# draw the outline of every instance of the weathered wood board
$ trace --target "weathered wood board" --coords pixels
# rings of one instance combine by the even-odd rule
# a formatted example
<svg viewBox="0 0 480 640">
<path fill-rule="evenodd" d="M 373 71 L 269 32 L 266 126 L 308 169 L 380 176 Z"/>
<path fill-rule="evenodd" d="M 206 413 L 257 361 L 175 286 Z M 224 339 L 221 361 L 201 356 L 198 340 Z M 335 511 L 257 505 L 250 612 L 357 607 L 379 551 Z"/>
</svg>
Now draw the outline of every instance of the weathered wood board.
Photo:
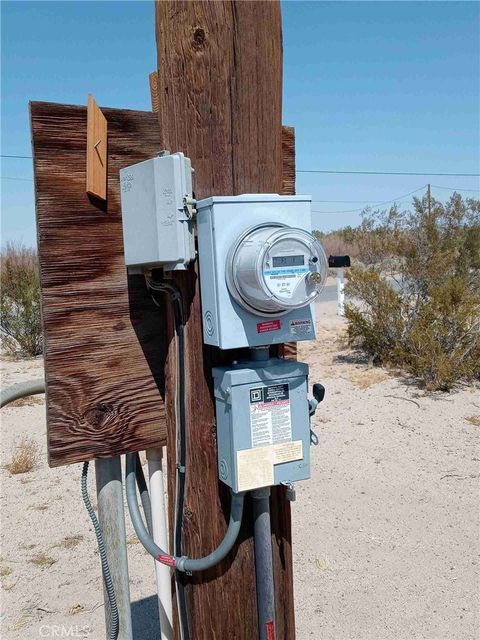
<svg viewBox="0 0 480 640">
<path fill-rule="evenodd" d="M 109 109 L 102 109 L 108 123 L 108 184 L 107 203 L 85 193 L 86 174 L 87 108 L 32 101 L 30 106 L 34 163 L 37 223 L 44 332 L 45 371 L 47 386 L 47 420 L 49 465 L 54 466 L 124 453 L 166 443 L 166 433 L 163 395 L 165 348 L 164 314 L 155 307 L 146 289 L 142 275 L 128 277 L 124 265 L 119 186 L 119 168 L 153 157 L 158 152 L 160 135 L 157 117 L 151 113 Z"/>
</svg>

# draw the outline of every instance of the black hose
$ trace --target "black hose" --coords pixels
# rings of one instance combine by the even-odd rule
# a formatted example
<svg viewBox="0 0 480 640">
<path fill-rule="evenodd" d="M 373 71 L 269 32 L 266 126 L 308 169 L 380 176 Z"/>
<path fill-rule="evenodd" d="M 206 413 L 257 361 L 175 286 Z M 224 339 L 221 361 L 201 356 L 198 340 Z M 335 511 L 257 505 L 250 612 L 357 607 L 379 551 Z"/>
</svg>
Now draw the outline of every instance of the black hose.
<svg viewBox="0 0 480 640">
<path fill-rule="evenodd" d="M 148 531 L 151 536 L 153 533 L 152 514 L 151 503 L 148 488 L 145 478 L 140 460 L 139 454 L 135 453 L 136 460 L 135 469 L 136 481 L 140 495 L 143 508 Z"/>
<path fill-rule="evenodd" d="M 93 525 L 97 541 L 101 562 L 103 578 L 110 605 L 110 612 L 111 618 L 109 640 L 117 640 L 119 632 L 119 615 L 114 588 L 107 557 L 102 530 L 99 522 L 89 498 L 87 483 L 89 462 L 85 462 L 82 469 L 81 484 L 82 497 L 87 510 Z"/>
<path fill-rule="evenodd" d="M 180 290 L 172 282 L 150 282 L 146 281 L 151 291 L 153 300 L 159 306 L 152 292 L 161 291 L 172 299 L 173 305 L 175 330 L 178 341 L 178 363 L 179 377 L 178 384 L 179 406 L 179 418 L 177 468 L 176 515 L 174 526 L 174 555 L 180 558 L 183 554 L 182 549 L 183 545 L 182 535 L 186 477 L 186 435 L 185 382 L 185 350 L 184 327 L 184 314 L 183 301 Z M 180 626 L 181 630 L 181 640 L 189 640 L 188 614 L 185 597 L 185 586 L 186 576 L 176 571 L 176 586 Z"/>
<path fill-rule="evenodd" d="M 179 381 L 179 444 L 177 474 L 178 484 L 175 529 L 175 555 L 180 558 L 183 554 L 183 541 L 182 537 L 186 474 L 186 421 L 185 398 L 185 351 L 183 305 L 180 297 L 175 296 L 173 301 L 176 332 L 178 337 Z M 185 576 L 176 572 L 179 613 L 183 640 L 189 640 L 188 616 L 185 595 Z"/>
</svg>

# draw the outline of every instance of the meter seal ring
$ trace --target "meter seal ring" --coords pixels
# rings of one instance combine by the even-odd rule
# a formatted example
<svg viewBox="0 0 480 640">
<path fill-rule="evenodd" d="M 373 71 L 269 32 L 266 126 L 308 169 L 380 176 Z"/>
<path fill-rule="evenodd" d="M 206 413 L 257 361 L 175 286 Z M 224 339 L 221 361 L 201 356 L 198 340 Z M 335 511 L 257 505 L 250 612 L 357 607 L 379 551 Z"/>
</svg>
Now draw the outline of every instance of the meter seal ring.
<svg viewBox="0 0 480 640">
<path fill-rule="evenodd" d="M 277 222 L 266 222 L 259 224 L 253 225 L 247 228 L 236 240 L 231 246 L 227 255 L 226 262 L 225 276 L 228 290 L 236 302 L 249 311 L 254 314 L 262 317 L 283 316 L 289 313 L 290 309 L 277 311 L 265 311 L 252 306 L 249 301 L 245 299 L 240 290 L 237 283 L 237 279 L 233 271 L 233 267 L 237 253 L 243 242 L 252 232 L 262 228 L 271 227 L 278 229 L 289 229 L 288 225 Z M 272 292 L 265 292 L 270 299 L 274 298 Z"/>
</svg>

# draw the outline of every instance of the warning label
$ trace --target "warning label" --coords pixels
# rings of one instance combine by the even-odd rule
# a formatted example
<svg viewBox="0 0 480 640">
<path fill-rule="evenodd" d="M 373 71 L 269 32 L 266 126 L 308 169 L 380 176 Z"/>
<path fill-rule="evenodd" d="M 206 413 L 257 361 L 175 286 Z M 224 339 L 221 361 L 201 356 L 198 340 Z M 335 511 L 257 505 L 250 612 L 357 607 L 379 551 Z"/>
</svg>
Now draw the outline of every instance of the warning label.
<svg viewBox="0 0 480 640">
<path fill-rule="evenodd" d="M 289 324 L 291 333 L 297 335 L 302 335 L 312 333 L 313 328 L 311 319 L 297 319 L 295 320 L 290 320 Z"/>
<path fill-rule="evenodd" d="M 289 384 L 278 384 L 250 389 L 250 416 L 252 447 L 258 447 L 291 441 L 292 437 L 291 412 L 290 407 Z"/>
<path fill-rule="evenodd" d="M 269 321 L 266 321 L 258 323 L 257 324 L 257 333 L 265 333 L 267 332 L 280 330 L 281 326 L 280 320 L 273 320 Z"/>
</svg>

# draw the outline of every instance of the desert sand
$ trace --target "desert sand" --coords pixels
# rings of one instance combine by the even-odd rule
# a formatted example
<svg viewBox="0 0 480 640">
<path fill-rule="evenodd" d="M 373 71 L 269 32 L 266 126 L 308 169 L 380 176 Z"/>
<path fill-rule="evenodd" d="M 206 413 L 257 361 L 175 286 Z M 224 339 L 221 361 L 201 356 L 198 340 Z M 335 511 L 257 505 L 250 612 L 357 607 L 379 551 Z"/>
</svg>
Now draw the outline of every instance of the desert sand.
<svg viewBox="0 0 480 640">
<path fill-rule="evenodd" d="M 449 394 L 423 392 L 411 379 L 373 367 L 346 348 L 343 337 L 344 321 L 335 315 L 335 303 L 319 304 L 318 341 L 300 346 L 299 357 L 311 364 L 310 382 L 322 382 L 328 391 L 312 425 L 321 443 L 312 449 L 312 480 L 297 485 L 297 498 L 293 506 L 293 548 L 297 639 L 354 640 L 472 640 L 480 638 L 479 595 L 480 400 L 478 389 L 463 387 Z M 42 637 L 104 638 L 104 612 L 99 559 L 93 531 L 79 494 L 81 465 L 49 470 L 46 461 L 46 432 L 44 396 L 36 396 L 1 410 L 1 637 L 16 640 L 35 640 Z M 127 515 L 127 528 L 132 605 L 135 639 L 150 640 L 159 638 L 153 563 L 137 541 Z M 6 469 L 16 446 L 25 435 L 38 444 L 38 465 L 28 473 L 13 475 Z M 41 360 L 3 361 L 2 386 L 41 376 L 44 368 Z M 93 500 L 96 486 L 91 468 L 90 491 Z M 62 626 L 70 635 L 53 635 Z"/>
</svg>

